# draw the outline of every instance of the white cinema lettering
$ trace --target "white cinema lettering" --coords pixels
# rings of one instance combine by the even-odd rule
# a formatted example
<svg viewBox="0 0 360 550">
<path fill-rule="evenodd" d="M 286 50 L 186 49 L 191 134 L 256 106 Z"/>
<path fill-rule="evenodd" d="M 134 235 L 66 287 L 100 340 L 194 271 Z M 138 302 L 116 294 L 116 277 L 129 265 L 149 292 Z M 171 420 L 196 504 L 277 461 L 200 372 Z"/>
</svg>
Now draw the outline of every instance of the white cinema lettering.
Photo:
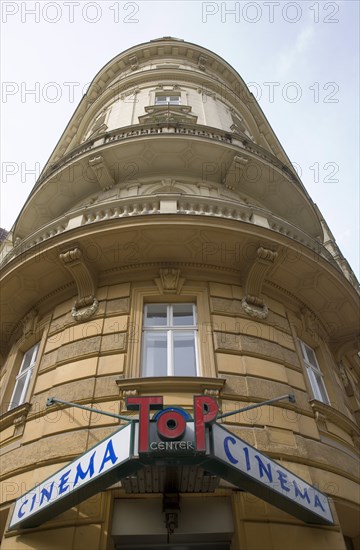
<svg viewBox="0 0 360 550">
<path fill-rule="evenodd" d="M 159 450 L 162 451 L 167 451 L 190 450 L 195 450 L 195 446 L 193 442 L 189 441 L 166 441 L 162 442 L 150 442 L 150 449 L 153 451 Z"/>
<path fill-rule="evenodd" d="M 281 494 L 323 517 L 330 518 L 329 504 L 325 496 L 321 492 L 264 455 L 251 446 L 222 429 L 221 431 L 217 429 L 217 455 L 222 455 L 221 458 L 235 469 L 270 488 L 277 493 Z"/>
<path fill-rule="evenodd" d="M 83 465 L 87 464 L 85 459 L 83 462 L 74 463 L 73 467 L 61 474 L 59 478 L 40 488 L 39 494 L 35 493 L 31 496 L 31 500 L 25 499 L 17 512 L 17 516 L 20 520 L 25 514 L 30 513 L 36 508 L 37 510 L 54 499 L 68 492 L 81 482 L 88 478 L 89 481 L 95 474 L 94 460 L 96 455 L 96 450 L 88 460 L 87 468 L 83 471 Z M 115 466 L 118 458 L 114 450 L 111 438 L 107 444 L 101 460 L 100 466 L 96 474 L 100 474 L 104 469 L 108 462 Z M 73 478 L 73 482 L 69 481 Z M 30 507 L 28 504 L 30 501 Z"/>
<path fill-rule="evenodd" d="M 102 442 L 79 458 L 57 472 L 49 478 L 19 499 L 16 503 L 11 525 L 16 524 L 20 521 L 34 515 L 60 499 L 70 494 L 75 490 L 117 466 L 129 457 L 130 429 L 124 429 L 117 432 Z"/>
</svg>

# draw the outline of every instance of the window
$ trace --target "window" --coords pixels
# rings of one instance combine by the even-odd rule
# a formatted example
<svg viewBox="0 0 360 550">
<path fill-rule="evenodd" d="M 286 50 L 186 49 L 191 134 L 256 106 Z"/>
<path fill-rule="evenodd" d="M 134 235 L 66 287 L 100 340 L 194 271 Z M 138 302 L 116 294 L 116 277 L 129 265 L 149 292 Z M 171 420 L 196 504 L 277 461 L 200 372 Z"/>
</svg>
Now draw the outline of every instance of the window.
<svg viewBox="0 0 360 550">
<path fill-rule="evenodd" d="M 318 364 L 314 350 L 306 344 L 300 340 L 301 349 L 303 358 L 306 368 L 308 376 L 311 386 L 313 392 L 314 398 L 324 403 L 328 404 L 329 400 L 324 383 L 322 373 Z"/>
<path fill-rule="evenodd" d="M 10 403 L 8 410 L 10 410 L 20 405 L 25 402 L 27 392 L 36 360 L 39 347 L 39 343 L 37 343 L 24 354 L 20 368 L 19 373 L 16 378 L 14 390 L 11 398 Z"/>
<path fill-rule="evenodd" d="M 157 376 L 197 376 L 197 370 L 197 326 L 195 305 L 191 304 L 177 303 L 179 304 L 146 304 L 144 310 L 142 361 L 142 376 L 150 377 Z"/>
<path fill-rule="evenodd" d="M 155 105 L 168 105 L 166 104 L 175 105 L 180 105 L 181 101 L 181 99 L 180 95 L 175 95 L 157 94 L 155 98 Z"/>
</svg>

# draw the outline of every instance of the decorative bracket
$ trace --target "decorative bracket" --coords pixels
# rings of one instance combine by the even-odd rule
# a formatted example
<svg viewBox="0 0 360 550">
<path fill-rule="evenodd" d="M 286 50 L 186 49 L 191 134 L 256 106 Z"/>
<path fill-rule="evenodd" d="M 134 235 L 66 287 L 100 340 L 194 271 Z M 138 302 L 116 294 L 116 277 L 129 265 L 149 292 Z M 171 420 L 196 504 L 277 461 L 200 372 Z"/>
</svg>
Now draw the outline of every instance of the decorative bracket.
<svg viewBox="0 0 360 550">
<path fill-rule="evenodd" d="M 186 279 L 180 277 L 181 273 L 180 269 L 160 269 L 160 278 L 156 278 L 155 282 L 158 287 L 161 294 L 179 294 L 184 283 Z"/>
<path fill-rule="evenodd" d="M 130 67 L 131 65 L 131 70 L 133 70 L 133 71 L 138 69 L 138 59 L 136 55 L 133 55 L 129 57 Z"/>
<path fill-rule="evenodd" d="M 247 164 L 248 160 L 245 156 L 235 155 L 230 165 L 222 182 L 225 186 L 227 188 L 231 190 L 239 189 L 241 176 L 243 171 L 244 166 Z"/>
<path fill-rule="evenodd" d="M 102 155 L 98 155 L 100 156 L 93 157 L 89 159 L 89 165 L 92 170 L 100 186 L 103 191 L 107 190 L 113 187 L 115 183 L 113 176 L 109 170 L 106 164 Z"/>
<path fill-rule="evenodd" d="M 329 338 L 326 332 L 321 323 L 315 314 L 307 308 L 303 307 L 300 312 L 301 314 L 301 318 L 304 330 L 310 334 L 316 340 L 319 336 L 325 341 Z"/>
<path fill-rule="evenodd" d="M 265 277 L 278 255 L 277 252 L 261 247 L 257 248 L 257 256 L 248 274 L 245 286 L 245 296 L 242 300 L 242 307 L 250 316 L 261 319 L 267 318 L 268 314 L 268 309 L 261 296 L 262 287 Z"/>
<path fill-rule="evenodd" d="M 78 297 L 72 309 L 72 315 L 78 323 L 86 320 L 92 316 L 97 311 L 99 303 L 95 296 L 95 279 L 85 262 L 80 248 L 76 247 L 68 251 L 60 254 L 60 258 L 66 268 L 71 274 L 75 281 L 78 291 Z"/>
<path fill-rule="evenodd" d="M 25 338 L 33 334 L 33 333 L 35 329 L 37 314 L 38 314 L 37 310 L 33 309 L 34 310 L 30 310 L 22 320 L 22 323 L 23 335 Z"/>
<path fill-rule="evenodd" d="M 345 368 L 342 363 L 339 363 L 338 366 L 340 377 L 344 386 L 345 392 L 348 397 L 350 397 L 354 396 L 354 391 L 353 386 Z"/>
<path fill-rule="evenodd" d="M 200 55 L 198 61 L 198 66 L 200 70 L 205 71 L 206 68 L 207 58 L 208 57 Z"/>
</svg>

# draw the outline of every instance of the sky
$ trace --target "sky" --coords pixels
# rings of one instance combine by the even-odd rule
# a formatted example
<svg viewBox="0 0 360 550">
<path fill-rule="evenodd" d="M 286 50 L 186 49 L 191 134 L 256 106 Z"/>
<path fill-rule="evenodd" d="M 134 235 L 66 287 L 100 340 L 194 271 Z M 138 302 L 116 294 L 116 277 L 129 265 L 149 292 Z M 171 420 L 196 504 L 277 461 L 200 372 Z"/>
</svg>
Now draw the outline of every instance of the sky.
<svg viewBox="0 0 360 550">
<path fill-rule="evenodd" d="M 340 1 L 253 1 L 221 2 L 148 0 L 140 1 L 1 1 L 1 195 L 0 226 L 9 230 L 15 221 L 41 170 L 51 154 L 86 89 L 96 74 L 111 58 L 134 45 L 164 36 L 172 36 L 204 46 L 221 56 L 235 68 L 256 98 L 288 156 L 293 163 L 311 197 L 323 214 L 343 254 L 359 278 L 359 31 L 359 2 L 350 0 Z"/>
</svg>

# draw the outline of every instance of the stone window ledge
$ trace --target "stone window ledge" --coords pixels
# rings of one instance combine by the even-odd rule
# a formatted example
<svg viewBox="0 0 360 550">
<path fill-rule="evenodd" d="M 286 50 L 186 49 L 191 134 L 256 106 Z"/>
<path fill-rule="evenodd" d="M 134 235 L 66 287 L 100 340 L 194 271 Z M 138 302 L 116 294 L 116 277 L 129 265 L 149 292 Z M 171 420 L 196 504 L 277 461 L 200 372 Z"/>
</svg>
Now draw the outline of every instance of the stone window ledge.
<svg viewBox="0 0 360 550">
<path fill-rule="evenodd" d="M 0 431 L 2 431 L 10 426 L 14 425 L 17 426 L 25 422 L 28 414 L 31 407 L 31 403 L 24 403 L 17 407 L 6 412 L 0 416 Z"/>
<path fill-rule="evenodd" d="M 118 378 L 116 382 L 120 390 L 122 399 L 132 395 L 138 395 L 144 393 L 150 393 L 155 394 L 173 392 L 186 392 L 194 394 L 205 394 L 214 397 L 219 397 L 226 380 L 225 378 L 197 377 L 183 377 L 170 376 L 166 377 L 155 377 L 133 378 Z"/>
<path fill-rule="evenodd" d="M 317 423 L 320 431 L 327 432 L 326 421 L 332 422 L 338 426 L 342 429 L 353 438 L 355 437 L 358 439 L 360 436 L 360 430 L 356 423 L 349 418 L 345 415 L 330 405 L 325 404 L 317 400 L 310 400 L 310 404 L 314 412 Z"/>
</svg>

